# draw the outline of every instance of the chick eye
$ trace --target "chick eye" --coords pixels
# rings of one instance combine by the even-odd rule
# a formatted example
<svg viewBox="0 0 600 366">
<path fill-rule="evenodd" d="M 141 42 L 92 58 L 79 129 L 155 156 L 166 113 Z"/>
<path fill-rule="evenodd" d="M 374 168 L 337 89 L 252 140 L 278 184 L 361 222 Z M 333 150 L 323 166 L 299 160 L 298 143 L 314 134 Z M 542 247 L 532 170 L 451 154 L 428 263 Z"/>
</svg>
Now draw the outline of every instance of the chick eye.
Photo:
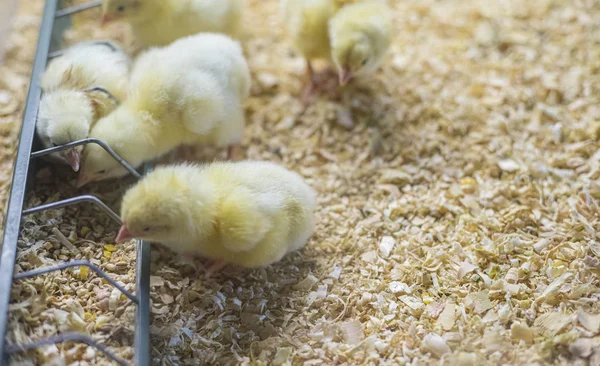
<svg viewBox="0 0 600 366">
<path fill-rule="evenodd" d="M 142 230 L 145 232 L 149 232 L 150 231 L 150 227 L 146 227 Z"/>
<path fill-rule="evenodd" d="M 367 64 L 368 60 L 369 59 L 364 59 L 363 61 L 362 59 L 361 65 L 364 66 Z"/>
<path fill-rule="evenodd" d="M 125 7 L 124 6 L 120 6 L 115 9 L 119 12 L 123 12 L 125 9 Z"/>
</svg>

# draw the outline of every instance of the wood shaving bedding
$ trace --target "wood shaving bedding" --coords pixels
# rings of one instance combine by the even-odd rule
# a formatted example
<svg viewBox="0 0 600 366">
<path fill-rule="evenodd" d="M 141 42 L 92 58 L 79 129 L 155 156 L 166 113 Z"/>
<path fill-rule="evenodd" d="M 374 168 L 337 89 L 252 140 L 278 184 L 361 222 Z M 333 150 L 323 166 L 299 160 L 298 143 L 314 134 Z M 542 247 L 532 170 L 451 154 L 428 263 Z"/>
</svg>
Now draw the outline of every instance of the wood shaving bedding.
<svg viewBox="0 0 600 366">
<path fill-rule="evenodd" d="M 165 249 L 155 248 L 152 257 L 152 351 L 155 364 L 175 365 L 228 364 L 258 365 L 401 364 L 600 364 L 599 296 L 600 250 L 598 210 L 600 166 L 598 147 L 600 112 L 600 3 L 588 0 L 398 1 L 393 4 L 397 36 L 381 70 L 373 77 L 353 83 L 336 102 L 323 95 L 305 111 L 297 97 L 303 83 L 303 63 L 286 38 L 278 16 L 278 1 L 249 0 L 245 48 L 253 74 L 252 96 L 247 104 L 248 125 L 244 142 L 248 158 L 274 161 L 299 172 L 319 192 L 318 227 L 307 248 L 266 269 L 245 271 L 230 267 L 210 281 L 202 278 L 202 262 L 185 263 Z M 100 261 L 126 285 L 133 286 L 130 267 L 120 269 L 117 260 L 132 260 L 133 250 L 125 245 L 112 252 L 104 248 L 116 230 L 102 214 L 84 205 L 57 215 L 25 219 L 19 264 L 24 269 L 83 255 Z M 65 314 L 84 312 L 83 323 L 71 314 L 72 327 L 90 327 L 95 302 L 110 289 L 98 283 L 102 293 L 95 293 L 94 274 L 72 271 L 63 279 L 53 275 L 20 282 L 14 290 L 11 337 L 22 340 Z M 8 178 L 33 53 L 41 4 L 22 0 L 12 44 L 0 74 L 0 108 L 4 158 L 1 173 Z M 67 33 L 67 42 L 115 37 L 132 52 L 136 47 L 123 24 L 98 29 L 94 11 L 77 17 L 75 29 Z M 89 361 L 85 347 L 70 345 L 40 352 L 83 364 Z M 44 202 L 71 180 L 69 174 L 38 188 L 28 202 Z M 68 240 L 75 224 L 80 255 L 64 247 L 51 231 L 56 226 Z M 123 325 L 123 336 L 107 343 L 127 355 L 131 350 L 131 326 Z M 223 157 L 224 152 L 209 148 L 196 151 L 199 162 Z M 115 207 L 120 193 L 109 185 L 96 185 Z M 69 214 L 87 217 L 88 235 L 81 235 L 81 223 L 71 224 Z M 337 121 L 350 110 L 355 123 L 352 128 Z M 77 289 L 86 289 L 85 301 L 74 301 Z M 3 183 L 0 196 L 5 202 L 9 183 Z M 96 235 L 93 222 L 104 227 L 102 235 Z M 111 333 L 92 328 L 98 338 Z M 53 314 L 42 320 L 41 314 L 51 309 Z M 62 291 L 61 303 L 53 300 Z M 3 93 L 11 93 L 4 105 Z M 177 152 L 165 159 L 177 159 Z"/>
</svg>

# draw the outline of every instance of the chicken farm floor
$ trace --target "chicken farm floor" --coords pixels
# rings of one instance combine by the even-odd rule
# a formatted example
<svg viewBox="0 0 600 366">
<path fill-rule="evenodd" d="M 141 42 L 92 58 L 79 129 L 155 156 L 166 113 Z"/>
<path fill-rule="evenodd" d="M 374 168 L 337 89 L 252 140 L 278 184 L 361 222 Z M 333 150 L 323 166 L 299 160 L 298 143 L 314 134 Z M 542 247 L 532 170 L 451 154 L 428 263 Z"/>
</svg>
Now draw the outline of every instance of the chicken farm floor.
<svg viewBox="0 0 600 366">
<path fill-rule="evenodd" d="M 247 104 L 247 125 L 244 147 L 247 158 L 274 161 L 299 172 L 318 192 L 317 230 L 305 249 L 268 268 L 250 271 L 228 268 L 210 280 L 203 280 L 201 263 L 187 263 L 155 246 L 152 257 L 152 356 L 156 365 L 246 364 L 295 365 L 419 364 L 484 365 L 511 364 L 600 364 L 600 221 L 598 216 L 600 195 L 600 2 L 593 0 L 394 0 L 395 40 L 382 68 L 374 76 L 358 80 L 335 97 L 322 94 L 304 111 L 298 97 L 303 81 L 303 62 L 285 36 L 275 0 L 249 0 L 245 49 L 253 74 L 252 96 Z M 9 338 L 14 342 L 72 329 L 90 332 L 127 358 L 131 357 L 131 325 L 116 326 L 110 322 L 132 312 L 132 307 L 92 274 L 80 269 L 14 285 Z M 70 219 L 77 208 L 32 217 L 23 223 L 18 268 L 27 269 L 74 258 L 90 258 L 133 289 L 132 245 L 111 246 L 116 229 L 96 211 Z M 34 52 L 42 1 L 21 0 L 4 64 L 0 67 L 1 195 L 3 207 L 8 196 L 10 171 Z M 43 169 L 28 205 L 72 196 L 74 175 L 53 167 Z M 83 365 L 107 362 L 82 346 L 67 345 L 43 349 L 20 358 L 18 363 L 61 362 Z M 112 35 L 132 50 L 131 38 L 123 24 L 99 29 L 97 9 L 80 18 L 66 36 L 68 42 Z M 94 185 L 107 202 L 118 201 L 121 192 L 113 183 Z M 224 155 L 220 150 L 199 151 L 197 160 L 208 161 Z M 354 126 L 348 125 L 348 110 L 353 115 Z"/>
</svg>

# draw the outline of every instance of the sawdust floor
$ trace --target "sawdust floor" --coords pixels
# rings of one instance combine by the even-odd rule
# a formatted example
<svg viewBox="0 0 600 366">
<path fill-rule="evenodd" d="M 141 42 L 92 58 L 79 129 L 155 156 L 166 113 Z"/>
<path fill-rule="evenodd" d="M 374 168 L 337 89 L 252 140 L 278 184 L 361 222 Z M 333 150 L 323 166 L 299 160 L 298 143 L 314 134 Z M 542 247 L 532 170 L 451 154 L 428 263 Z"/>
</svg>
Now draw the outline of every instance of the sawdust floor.
<svg viewBox="0 0 600 366">
<path fill-rule="evenodd" d="M 248 126 L 244 144 L 248 158 L 270 160 L 300 172 L 319 193 L 318 227 L 307 248 L 268 268 L 248 272 L 231 267 L 211 280 L 204 280 L 192 266 L 181 263 L 164 249 L 153 249 L 152 286 L 152 353 L 156 364 L 348 364 L 576 364 L 600 364 L 599 240 L 600 158 L 598 143 L 600 123 L 600 3 L 594 0 L 422 1 L 395 1 L 396 39 L 381 71 L 343 91 L 339 102 L 322 95 L 304 113 L 297 97 L 302 85 L 303 64 L 285 36 L 277 14 L 278 1 L 251 0 L 247 24 L 250 35 L 246 48 L 253 75 L 252 96 L 247 105 Z M 32 42 L 14 46 L 4 68 L 24 80 L 35 47 Z M 3 157 L 14 150 L 19 113 L 18 109 L 2 116 Z M 16 24 L 19 31 L 35 32 L 39 4 L 26 0 Z M 27 85 L 16 81 L 0 91 L 23 99 Z M 343 106 L 350 107 L 356 124 L 351 128 L 337 122 Z M 95 39 L 106 35 L 94 26 L 81 26 Z M 222 151 L 199 152 L 199 160 L 211 160 Z M 2 175 L 7 176 L 8 159 L 4 157 Z M 2 183 L 3 200 L 7 194 L 7 183 Z M 109 263 L 100 250 L 97 260 Z M 115 235 L 112 226 L 103 235 Z M 98 320 L 86 314 L 86 323 Z"/>
</svg>

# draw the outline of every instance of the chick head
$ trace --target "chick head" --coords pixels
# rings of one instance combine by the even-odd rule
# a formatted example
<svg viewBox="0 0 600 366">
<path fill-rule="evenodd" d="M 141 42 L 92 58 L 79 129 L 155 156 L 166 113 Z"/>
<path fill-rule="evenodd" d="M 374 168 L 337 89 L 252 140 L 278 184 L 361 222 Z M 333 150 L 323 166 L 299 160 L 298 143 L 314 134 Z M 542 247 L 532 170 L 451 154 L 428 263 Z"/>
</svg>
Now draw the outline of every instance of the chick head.
<svg viewBox="0 0 600 366">
<path fill-rule="evenodd" d="M 104 0 L 102 6 L 102 25 L 115 20 L 128 20 L 133 21 L 142 16 L 143 0 Z"/>
<path fill-rule="evenodd" d="M 342 34 L 332 39 L 332 57 L 339 73 L 339 81 L 340 85 L 346 85 L 353 77 L 373 70 L 377 65 L 378 60 L 375 56 L 376 51 L 373 43 L 367 35 L 363 33 L 350 33 L 348 34 Z"/>
<path fill-rule="evenodd" d="M 123 198 L 121 213 L 123 224 L 116 241 L 121 242 L 134 238 L 158 242 L 172 242 L 178 240 L 186 230 L 182 230 L 182 225 L 194 226 L 191 210 L 189 187 L 181 182 L 181 177 L 178 177 L 174 171 L 168 168 L 158 168 L 127 191 Z"/>
<path fill-rule="evenodd" d="M 78 179 L 78 186 L 80 187 L 90 182 L 113 178 L 121 177 L 127 175 L 128 171 L 100 145 L 94 144 L 87 144 L 83 151 L 81 168 Z M 97 121 L 90 133 L 90 137 L 101 140 L 114 150 L 119 156 L 131 164 L 130 147 L 120 136 L 121 133 L 130 120 L 126 118 L 130 116 L 125 109 L 119 107 L 110 114 L 103 118 Z"/>
<path fill-rule="evenodd" d="M 72 142 L 84 139 L 88 137 L 90 127 L 95 117 L 95 112 L 94 105 L 85 92 L 73 90 L 57 90 L 45 94 L 40 103 L 38 118 L 38 127 L 43 145 L 47 148 L 63 145 Z M 68 150 L 64 150 L 53 154 L 54 157 L 66 164 L 70 165 L 74 171 L 78 171 L 80 166 L 80 159 L 83 146 L 79 146 Z"/>
</svg>

